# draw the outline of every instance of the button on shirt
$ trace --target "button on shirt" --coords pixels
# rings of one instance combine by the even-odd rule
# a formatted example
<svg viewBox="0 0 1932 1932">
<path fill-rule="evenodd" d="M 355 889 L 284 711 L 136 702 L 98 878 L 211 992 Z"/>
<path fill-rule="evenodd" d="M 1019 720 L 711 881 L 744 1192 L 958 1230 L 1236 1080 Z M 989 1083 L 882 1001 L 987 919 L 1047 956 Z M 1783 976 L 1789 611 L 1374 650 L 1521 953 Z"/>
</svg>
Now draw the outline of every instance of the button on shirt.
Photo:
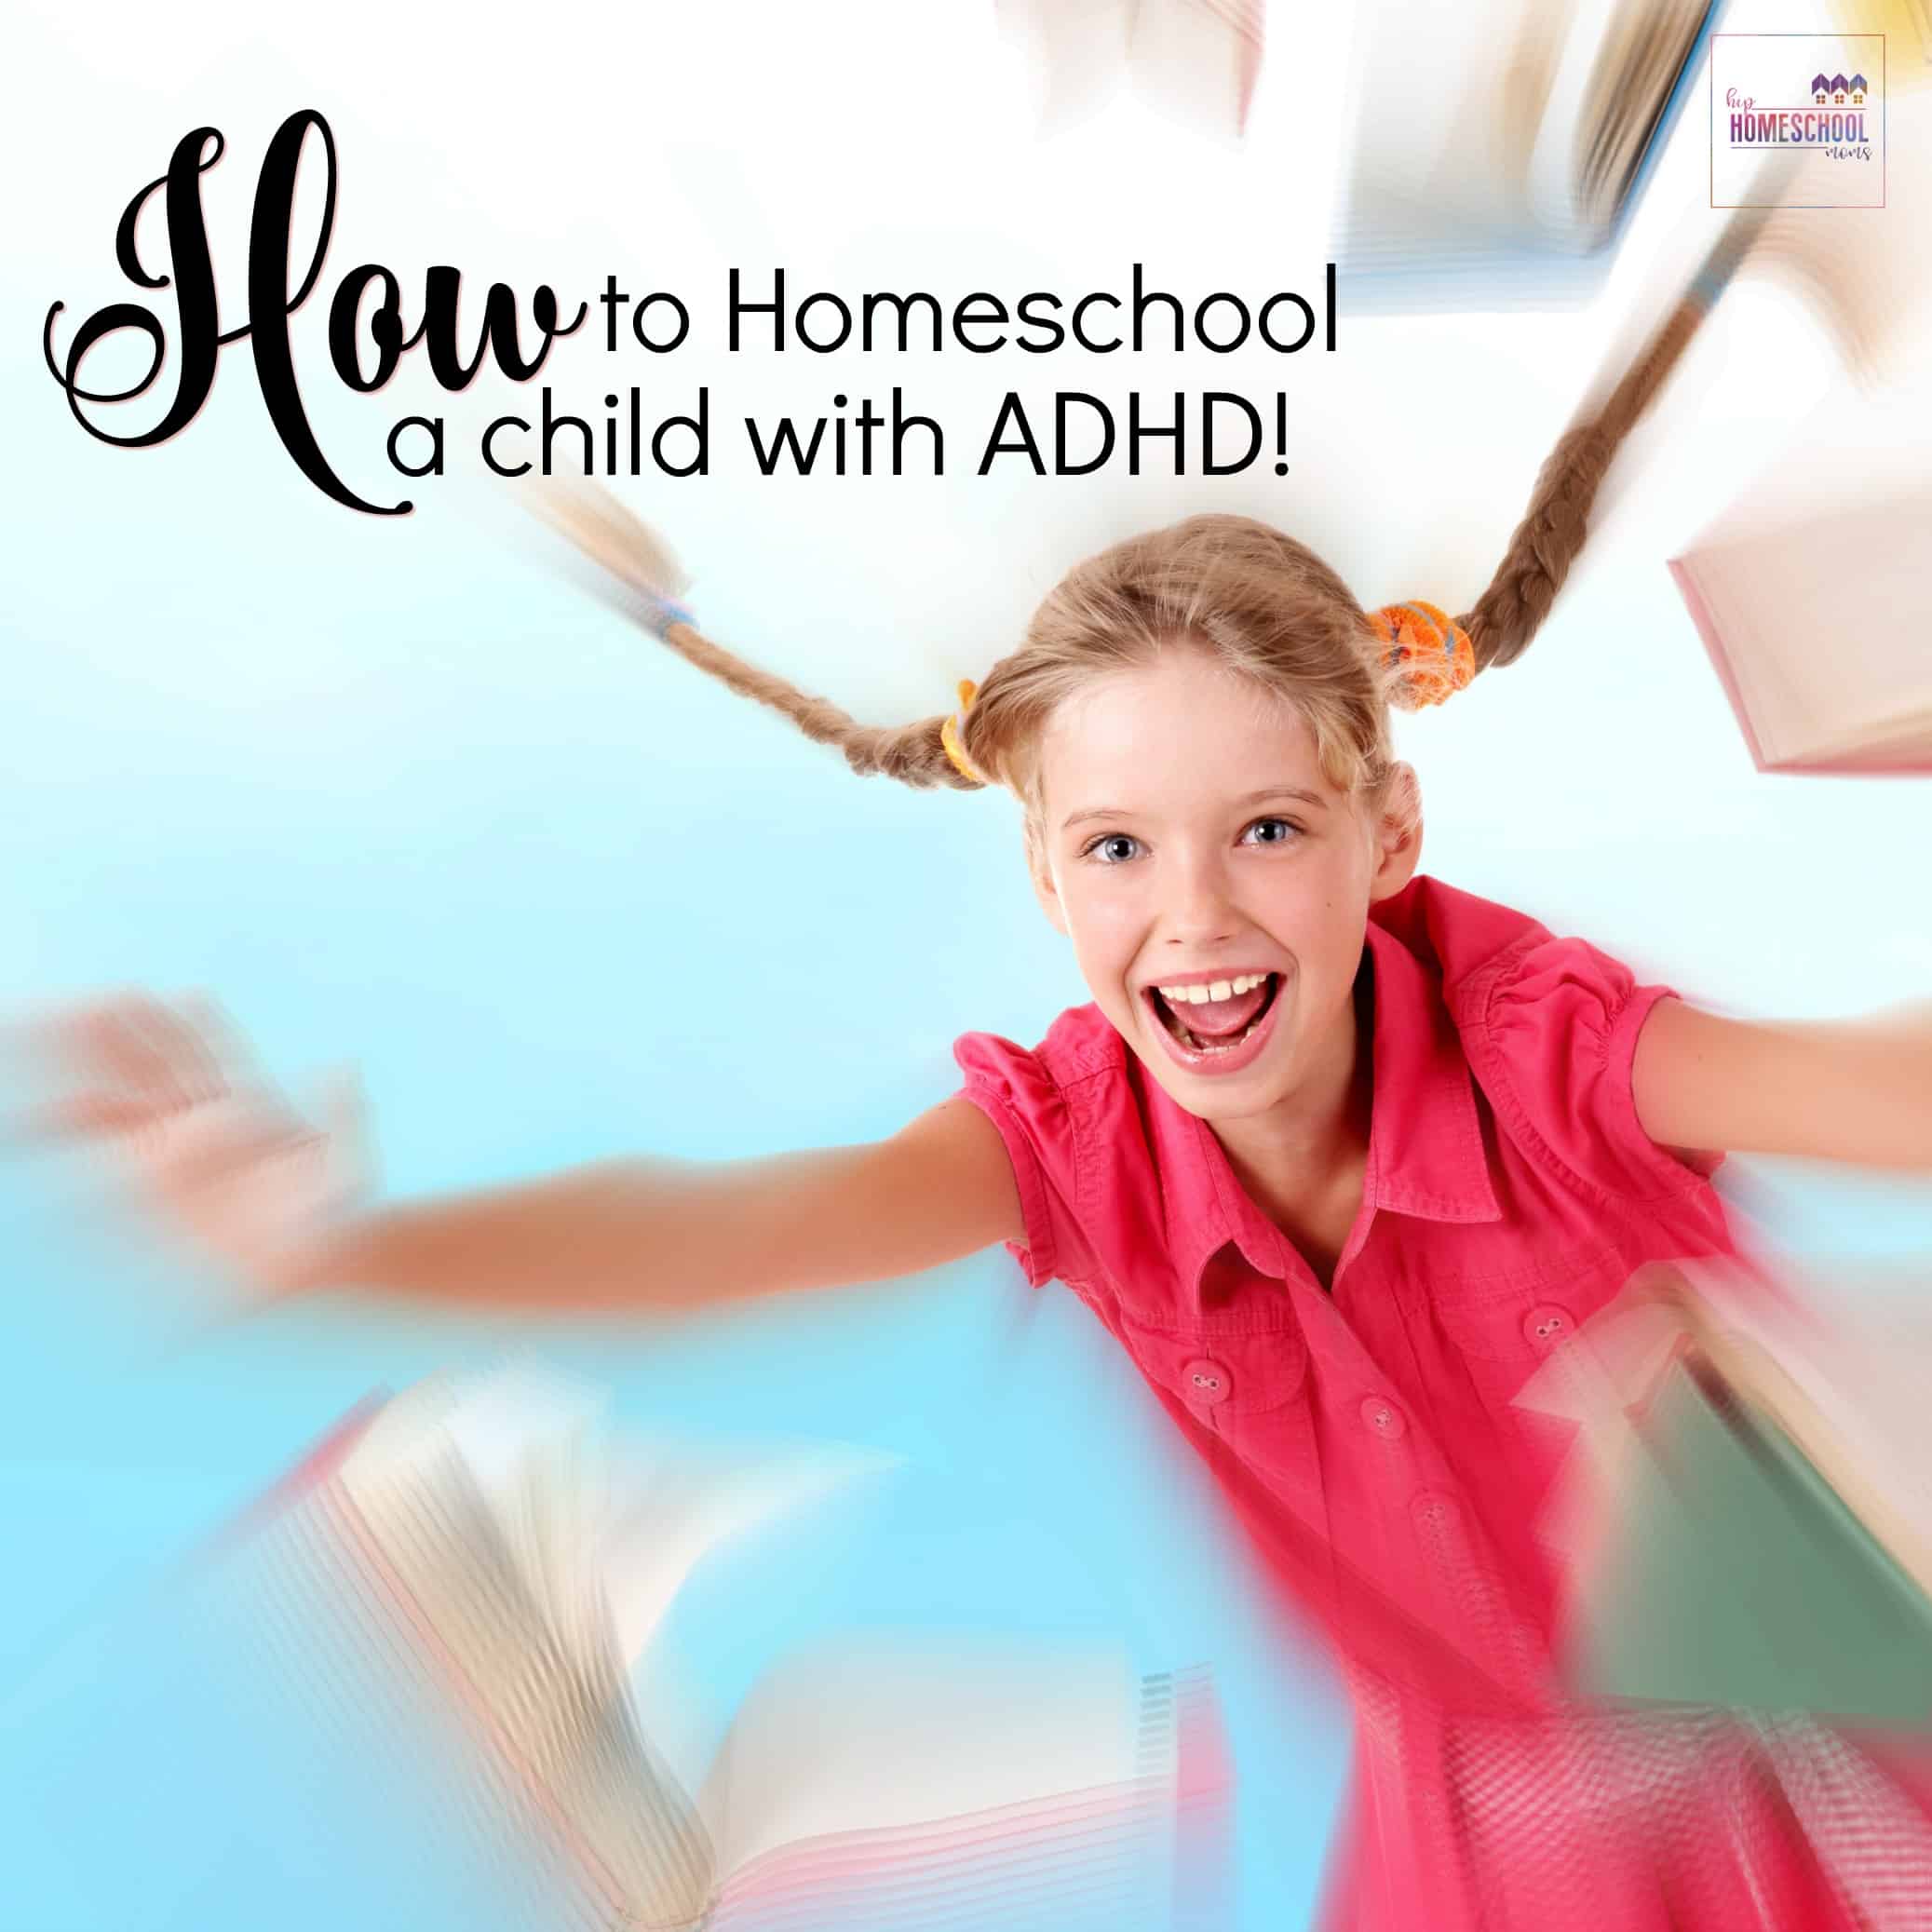
<svg viewBox="0 0 1932 1932">
<path fill-rule="evenodd" d="M 1753 1897 L 1800 1913 L 1775 1924 L 1855 1924 L 1809 1914 L 1817 1873 L 1804 1860 L 1780 1882 L 1763 1845 L 1791 1835 L 1769 1811 L 1763 1831 L 1736 1829 L 1771 1798 L 1763 1764 L 1724 1727 L 1690 1736 L 1563 1713 L 1551 1663 L 1559 1581 L 1537 1519 L 1567 1443 L 1560 1424 L 1511 1402 L 1539 1364 L 1647 1263 L 1733 1251 L 1706 1158 L 1674 1155 L 1643 1134 L 1631 1094 L 1638 1032 L 1666 989 L 1509 910 L 1421 877 L 1371 910 L 1362 963 L 1372 990 L 1372 1110 L 1362 1203 L 1328 1290 L 1243 1190 L 1209 1127 L 1169 1099 L 1095 1007 L 1065 1012 L 1034 1050 L 982 1034 L 957 1042 L 964 1089 L 1002 1133 L 1019 1186 L 1026 1235 L 1013 1250 L 1032 1284 L 1063 1281 L 1116 1337 L 1216 1476 L 1278 1579 L 1327 1629 L 1357 1700 L 1358 1776 L 1330 1908 L 1337 1924 L 1432 1928 L 1568 1923 L 1587 1892 L 1593 1926 L 1665 1927 L 1695 1898 L 1719 1912 Z"/>
</svg>

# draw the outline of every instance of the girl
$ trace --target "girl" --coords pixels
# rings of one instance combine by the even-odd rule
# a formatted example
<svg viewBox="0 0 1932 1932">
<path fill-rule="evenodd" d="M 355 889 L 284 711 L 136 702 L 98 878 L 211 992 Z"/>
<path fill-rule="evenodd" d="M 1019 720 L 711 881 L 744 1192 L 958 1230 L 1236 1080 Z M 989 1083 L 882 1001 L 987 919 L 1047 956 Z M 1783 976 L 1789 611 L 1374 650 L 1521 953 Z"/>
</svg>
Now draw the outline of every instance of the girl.
<svg viewBox="0 0 1932 1932">
<path fill-rule="evenodd" d="M 977 1033 L 958 1041 L 961 1090 L 885 1142 L 706 1170 L 625 1160 L 484 1196 L 374 1209 L 358 1203 L 360 1142 L 351 1113 L 319 1133 L 275 1099 L 213 1014 L 130 998 L 81 1014 L 60 1030 L 79 1088 L 48 1117 L 61 1128 L 121 1137 L 165 1211 L 266 1291 L 345 1287 L 466 1302 L 682 1308 L 736 1295 L 907 1276 L 1004 1240 L 1033 1284 L 1065 1283 L 1119 1341 L 1221 1481 L 1284 1587 L 1326 1628 L 1358 1704 L 1357 1779 L 1331 1888 L 1333 1923 L 1367 1927 L 1836 1926 L 1932 1924 L 1932 1846 L 1917 1766 L 1801 1719 L 1750 1725 L 1709 1712 L 1642 1718 L 1565 1705 L 1550 1665 L 1558 1580 L 1533 1526 L 1564 1442 L 1510 1400 L 1533 1370 L 1648 1262 L 1732 1251 L 1710 1173 L 1727 1149 L 1932 1169 L 1932 1028 L 1761 1027 L 1698 1012 L 1587 945 L 1422 875 L 1419 785 L 1391 755 L 1389 703 L 1438 702 L 1530 643 L 1580 546 L 1596 485 L 1696 319 L 1689 302 L 1603 408 L 1559 444 L 1493 585 L 1460 620 L 1421 602 L 1365 613 L 1335 573 L 1292 539 L 1247 520 L 1205 516 L 1120 545 L 1074 569 L 954 714 L 871 730 L 708 642 L 675 605 L 651 602 L 653 628 L 686 657 L 839 748 L 855 769 L 928 786 L 1007 786 L 1024 804 L 1027 858 L 1045 914 L 1070 939 L 1093 1004 L 1061 1015 L 1034 1049 Z M 652 574 L 648 539 L 605 512 L 579 538 L 635 578 Z"/>
</svg>

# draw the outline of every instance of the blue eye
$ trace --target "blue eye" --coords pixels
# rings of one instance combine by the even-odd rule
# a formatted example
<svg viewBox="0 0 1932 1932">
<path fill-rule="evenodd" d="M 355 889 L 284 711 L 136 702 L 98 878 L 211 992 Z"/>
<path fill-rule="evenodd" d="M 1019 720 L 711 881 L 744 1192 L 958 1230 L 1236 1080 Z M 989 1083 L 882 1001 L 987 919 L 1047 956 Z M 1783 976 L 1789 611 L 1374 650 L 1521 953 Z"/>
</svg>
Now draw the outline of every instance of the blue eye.
<svg viewBox="0 0 1932 1932">
<path fill-rule="evenodd" d="M 1301 835 L 1301 829 L 1291 821 L 1278 817 L 1264 817 L 1255 821 L 1247 828 L 1243 835 L 1243 843 L 1268 844 L 1290 844 Z"/>
<path fill-rule="evenodd" d="M 1129 835 L 1122 833 L 1102 834 L 1088 844 L 1083 850 L 1082 856 L 1103 864 L 1116 865 L 1132 858 L 1140 849 L 1140 842 Z"/>
</svg>

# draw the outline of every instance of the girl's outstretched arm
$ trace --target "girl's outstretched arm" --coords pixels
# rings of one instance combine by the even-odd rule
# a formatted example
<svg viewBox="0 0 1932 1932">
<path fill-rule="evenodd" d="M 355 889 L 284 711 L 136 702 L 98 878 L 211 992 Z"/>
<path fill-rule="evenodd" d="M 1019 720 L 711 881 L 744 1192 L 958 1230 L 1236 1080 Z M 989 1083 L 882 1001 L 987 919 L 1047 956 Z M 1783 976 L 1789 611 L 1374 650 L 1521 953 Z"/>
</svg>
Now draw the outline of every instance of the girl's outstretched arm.
<svg viewBox="0 0 1932 1932">
<path fill-rule="evenodd" d="M 881 1142 L 710 1167 L 637 1158 L 602 1162 L 522 1184 L 395 1206 L 371 1204 L 372 1166 L 353 1089 L 342 1087 L 324 1118 L 312 1121 L 273 1088 L 247 1044 L 210 1001 L 171 1005 L 135 993 L 57 1016 L 23 1031 L 55 1075 L 57 1097 L 30 1115 L 29 1136 L 84 1141 L 117 1160 L 156 1231 L 175 1234 L 263 1296 L 334 1288 L 460 1304 L 539 1308 L 672 1310 L 787 1289 L 863 1282 L 916 1272 L 1024 1234 L 1018 1188 L 999 1130 L 970 1102 L 949 1101 Z"/>
<path fill-rule="evenodd" d="M 1023 1234 L 1018 1190 L 1000 1134 L 976 1106 L 955 1100 L 933 1109 L 887 1141 L 709 1167 L 641 1159 L 615 1160 L 500 1190 L 384 1209 L 346 1221 L 299 1272 L 294 1287 L 355 1290 L 477 1305 L 675 1311 L 784 1290 L 853 1284 L 915 1273 Z"/>
<path fill-rule="evenodd" d="M 1816 1158 L 1898 1170 L 1932 1172 L 1932 1005 L 1856 1021 L 1823 1023 L 1759 1023 L 1723 1018 L 1674 1000 L 1659 1000 L 1642 1025 L 1633 1066 L 1633 1095 L 1640 1122 L 1650 1138 L 1666 1146 Z"/>
</svg>

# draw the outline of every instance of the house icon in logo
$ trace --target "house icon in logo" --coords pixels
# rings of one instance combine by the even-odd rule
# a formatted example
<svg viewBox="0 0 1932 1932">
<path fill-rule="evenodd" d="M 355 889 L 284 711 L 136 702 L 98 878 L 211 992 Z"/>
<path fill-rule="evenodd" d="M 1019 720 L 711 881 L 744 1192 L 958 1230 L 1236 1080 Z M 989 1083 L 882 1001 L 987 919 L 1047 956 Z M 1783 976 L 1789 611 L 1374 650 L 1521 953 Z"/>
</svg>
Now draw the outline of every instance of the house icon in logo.
<svg viewBox="0 0 1932 1932">
<path fill-rule="evenodd" d="M 1828 103 L 1844 104 L 1849 100 L 1854 104 L 1864 104 L 1868 88 L 1866 77 L 1860 73 L 1847 79 L 1842 73 L 1830 78 L 1820 74 L 1814 76 L 1811 88 L 1815 103 L 1822 105 Z"/>
</svg>

